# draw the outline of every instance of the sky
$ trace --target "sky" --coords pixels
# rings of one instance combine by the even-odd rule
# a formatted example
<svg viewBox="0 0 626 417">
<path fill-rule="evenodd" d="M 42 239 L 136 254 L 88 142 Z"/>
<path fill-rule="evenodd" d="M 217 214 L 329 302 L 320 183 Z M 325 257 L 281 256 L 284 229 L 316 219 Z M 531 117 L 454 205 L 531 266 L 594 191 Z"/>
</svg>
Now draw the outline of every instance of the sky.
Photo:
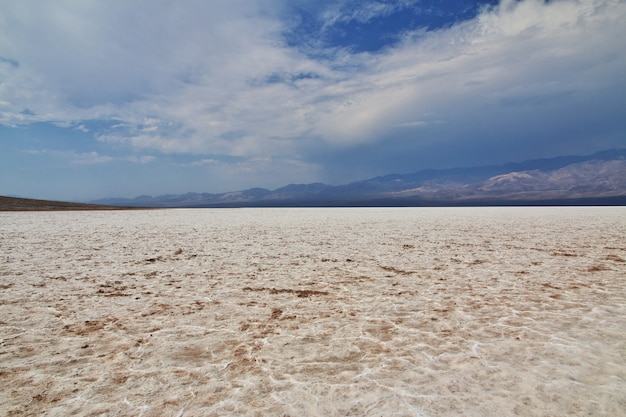
<svg viewBox="0 0 626 417">
<path fill-rule="evenodd" d="M 292 183 L 322 182 L 336 185 L 386 174 L 511 162 L 563 155 L 584 155 L 609 148 L 626 147 L 626 0 L 359 0 L 19 0 L 0 0 L 0 195 L 80 201 L 111 197 L 233 191 L 256 187 L 273 189 Z"/>
</svg>

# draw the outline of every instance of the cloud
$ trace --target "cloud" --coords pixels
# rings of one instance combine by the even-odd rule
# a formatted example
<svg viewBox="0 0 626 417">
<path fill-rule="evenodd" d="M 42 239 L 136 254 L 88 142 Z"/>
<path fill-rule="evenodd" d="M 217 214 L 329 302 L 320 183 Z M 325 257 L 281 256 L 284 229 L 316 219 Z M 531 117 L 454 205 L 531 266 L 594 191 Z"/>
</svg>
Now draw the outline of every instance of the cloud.
<svg viewBox="0 0 626 417">
<path fill-rule="evenodd" d="M 25 1 L 5 3 L 0 23 L 0 78 L 0 123 L 11 126 L 47 121 L 91 130 L 100 143 L 140 152 L 231 156 L 247 161 L 247 166 L 260 170 L 264 161 L 297 160 L 309 174 L 319 173 L 328 153 L 390 146 L 397 151 L 418 152 L 435 144 L 464 147 L 466 142 L 497 143 L 504 149 L 507 140 L 520 141 L 519 128 L 539 141 L 558 132 L 584 144 L 591 133 L 580 126 L 585 123 L 596 126 L 596 135 L 608 135 L 624 126 L 615 122 L 625 109 L 626 37 L 626 3 L 618 0 L 540 1 L 506 1 L 483 10 L 476 18 L 431 31 L 420 28 L 393 34 L 398 41 L 379 51 L 354 53 L 347 47 L 314 44 L 294 45 L 287 41 L 284 34 L 303 22 L 290 13 L 286 1 L 187 2 L 184 6 L 163 1 L 113 2 L 39 2 Z M 300 3 L 325 28 L 341 22 L 365 22 L 416 6 L 418 2 L 357 2 L 305 2 Z M 84 122 L 101 120 L 108 126 L 97 131 Z M 86 154 L 85 161 L 98 161 L 101 156 Z M 394 167 L 391 153 L 386 164 Z"/>
<path fill-rule="evenodd" d="M 59 156 L 70 160 L 71 164 L 88 165 L 102 164 L 114 162 L 127 162 L 133 164 L 146 164 L 156 161 L 155 157 L 151 155 L 141 155 L 137 156 L 135 155 L 116 157 L 105 155 L 104 155 L 94 151 L 83 153 L 67 152 L 56 152 Z"/>
<path fill-rule="evenodd" d="M 345 124 L 354 119 L 356 125 L 364 125 L 363 131 L 371 131 L 371 126 L 379 126 L 378 118 L 393 119 L 417 112 L 452 113 L 449 109 L 467 111 L 477 106 L 467 106 L 466 100 L 486 105 L 505 98 L 573 92 L 585 94 L 585 87 L 592 83 L 597 88 L 603 81 L 599 76 L 605 71 L 616 73 L 624 68 L 624 49 L 614 36 L 626 30 L 617 28 L 624 21 L 625 4 L 614 2 L 614 8 L 600 7 L 608 2 L 555 2 L 528 1 L 520 3 L 508 2 L 494 9 L 486 11 L 476 20 L 459 24 L 449 29 L 426 34 L 407 34 L 405 43 L 381 56 L 371 57 L 364 71 L 360 71 L 350 82 L 363 88 L 351 95 L 354 99 L 346 103 L 335 116 Z M 605 88 L 610 88 L 615 76 L 606 80 Z M 331 127 L 340 125 L 338 120 Z"/>
<path fill-rule="evenodd" d="M 151 155 L 146 155 L 114 156 L 106 155 L 95 151 L 85 152 L 79 152 L 63 150 L 39 149 L 27 149 L 21 151 L 24 153 L 34 155 L 42 155 L 65 161 L 71 164 L 80 165 L 97 165 L 115 162 L 126 162 L 136 164 L 144 164 L 151 163 L 157 159 Z"/>
<path fill-rule="evenodd" d="M 397 124 L 393 127 L 402 128 L 408 128 L 419 127 L 424 126 L 428 124 L 428 122 L 421 120 L 419 121 L 408 122 L 400 123 Z"/>
<path fill-rule="evenodd" d="M 122 159 L 132 163 L 143 164 L 154 162 L 156 159 L 154 156 L 150 155 L 144 155 L 140 156 L 131 156 L 123 158 Z"/>
<path fill-rule="evenodd" d="M 178 166 L 185 167 L 196 167 L 208 165 L 215 165 L 220 164 L 220 161 L 215 159 L 209 158 L 202 158 L 204 159 L 196 160 L 191 162 L 179 163 L 175 164 Z"/>
<path fill-rule="evenodd" d="M 304 162 L 299 158 L 259 157 L 257 158 L 232 158 L 224 160 L 205 158 L 174 164 L 177 168 L 191 169 L 193 173 L 193 181 L 203 183 L 209 178 L 219 178 L 219 182 L 212 186 L 211 192 L 225 192 L 255 187 L 262 187 L 271 189 L 285 185 L 285 180 L 289 178 L 289 182 L 302 183 L 310 182 L 310 178 L 319 178 L 322 174 L 318 165 Z M 254 178 L 254 183 L 250 182 L 250 177 Z"/>
<path fill-rule="evenodd" d="M 93 151 L 87 153 L 75 154 L 67 155 L 71 158 L 71 162 L 75 164 L 83 164 L 87 165 L 107 163 L 112 161 L 114 159 L 109 156 L 99 154 L 98 152 Z"/>
<path fill-rule="evenodd" d="M 318 18 L 323 22 L 323 27 L 327 28 L 339 22 L 348 22 L 355 21 L 361 23 L 365 23 L 373 19 L 386 16 L 398 11 L 405 9 L 411 5 L 420 2 L 412 1 L 399 1 L 395 2 L 375 1 L 363 1 L 346 0 L 333 2 L 325 5 L 322 1 L 323 9 Z"/>
</svg>

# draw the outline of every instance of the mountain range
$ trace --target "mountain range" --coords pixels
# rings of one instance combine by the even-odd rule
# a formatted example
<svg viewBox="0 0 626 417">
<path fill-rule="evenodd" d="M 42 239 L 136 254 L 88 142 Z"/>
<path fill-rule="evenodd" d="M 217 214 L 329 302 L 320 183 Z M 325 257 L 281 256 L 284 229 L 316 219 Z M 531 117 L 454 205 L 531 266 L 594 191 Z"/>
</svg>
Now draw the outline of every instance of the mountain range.
<svg viewBox="0 0 626 417">
<path fill-rule="evenodd" d="M 135 207 L 328 207 L 355 206 L 454 206 L 477 205 L 626 205 L 626 149 L 612 149 L 585 156 L 567 156 L 500 165 L 445 169 L 430 169 L 407 174 L 392 174 L 336 186 L 321 183 L 301 184 L 292 184 L 273 190 L 255 188 L 239 191 L 214 194 L 206 193 L 188 193 L 180 195 L 140 196 L 132 199 L 112 198 L 98 200 L 91 203 Z"/>
</svg>

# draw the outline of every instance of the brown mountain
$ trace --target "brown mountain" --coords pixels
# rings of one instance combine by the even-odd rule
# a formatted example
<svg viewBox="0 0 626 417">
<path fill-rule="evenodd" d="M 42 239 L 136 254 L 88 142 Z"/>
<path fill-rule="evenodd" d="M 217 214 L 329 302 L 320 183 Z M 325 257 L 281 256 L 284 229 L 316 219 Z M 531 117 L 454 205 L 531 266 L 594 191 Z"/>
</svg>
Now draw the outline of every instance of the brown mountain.
<svg viewBox="0 0 626 417">
<path fill-rule="evenodd" d="M 21 198 L 0 196 L 0 211 L 52 211 L 75 210 L 118 210 L 127 209 L 128 207 L 94 204 L 89 204 L 66 202 Z"/>
</svg>

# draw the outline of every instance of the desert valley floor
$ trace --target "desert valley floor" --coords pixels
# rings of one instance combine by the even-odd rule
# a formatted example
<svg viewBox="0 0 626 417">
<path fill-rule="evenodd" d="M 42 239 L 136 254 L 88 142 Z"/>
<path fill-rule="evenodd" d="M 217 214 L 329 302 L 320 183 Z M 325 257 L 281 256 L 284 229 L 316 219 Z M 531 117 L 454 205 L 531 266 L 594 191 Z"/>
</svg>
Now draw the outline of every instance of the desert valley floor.
<svg viewBox="0 0 626 417">
<path fill-rule="evenodd" d="M 225 209 L 0 213 L 0 415 L 10 416 L 480 416 L 626 416 L 626 207 L 543 208 L 272 209 Z"/>
</svg>

